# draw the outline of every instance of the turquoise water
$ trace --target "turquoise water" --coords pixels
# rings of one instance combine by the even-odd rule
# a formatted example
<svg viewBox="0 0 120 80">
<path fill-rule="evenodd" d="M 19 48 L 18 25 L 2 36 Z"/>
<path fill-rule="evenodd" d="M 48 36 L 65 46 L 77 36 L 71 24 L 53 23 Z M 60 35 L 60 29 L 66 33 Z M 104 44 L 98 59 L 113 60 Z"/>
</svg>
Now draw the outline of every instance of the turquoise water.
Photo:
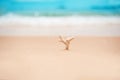
<svg viewBox="0 0 120 80">
<path fill-rule="evenodd" d="M 31 16 L 36 14 L 37 15 L 54 16 L 63 15 L 61 16 L 72 15 L 120 15 L 120 0 L 0 0 L 0 14 L 3 15 L 9 13 L 15 13 L 21 15 L 29 15 Z"/>
</svg>

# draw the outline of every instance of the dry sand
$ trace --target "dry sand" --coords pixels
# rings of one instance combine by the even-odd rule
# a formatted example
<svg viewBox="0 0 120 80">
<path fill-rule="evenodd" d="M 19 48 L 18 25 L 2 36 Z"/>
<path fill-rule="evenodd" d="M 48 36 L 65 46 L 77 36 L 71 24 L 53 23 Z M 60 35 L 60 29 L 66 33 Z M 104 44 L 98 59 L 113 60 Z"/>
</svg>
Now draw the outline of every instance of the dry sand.
<svg viewBox="0 0 120 80">
<path fill-rule="evenodd" d="M 58 42 L 58 37 L 41 37 L 43 36 L 35 37 L 9 37 L 1 36 L 0 39 L 0 80 L 120 80 L 120 37 L 83 37 L 79 36 L 74 39 L 71 44 L 70 51 L 67 51 L 63 50 L 64 46 L 62 43 Z"/>
</svg>

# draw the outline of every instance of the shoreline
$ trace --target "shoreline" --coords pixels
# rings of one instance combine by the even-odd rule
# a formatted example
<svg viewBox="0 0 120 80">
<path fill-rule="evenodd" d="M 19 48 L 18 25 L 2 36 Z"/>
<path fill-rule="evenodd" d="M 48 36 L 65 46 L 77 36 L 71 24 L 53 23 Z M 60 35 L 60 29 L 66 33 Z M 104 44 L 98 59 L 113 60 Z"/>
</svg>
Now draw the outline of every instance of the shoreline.
<svg viewBox="0 0 120 80">
<path fill-rule="evenodd" d="M 21 16 L 10 14 L 5 16 L 4 15 L 1 19 L 0 17 L 0 35 L 16 35 L 20 36 L 29 35 L 34 35 L 34 36 L 38 35 L 42 36 L 42 35 L 46 36 L 46 35 L 50 36 L 49 35 L 53 36 L 56 35 L 74 35 L 93 36 L 120 36 L 120 18 L 118 17 L 89 17 L 79 16 L 61 17 L 29 17 Z"/>
</svg>

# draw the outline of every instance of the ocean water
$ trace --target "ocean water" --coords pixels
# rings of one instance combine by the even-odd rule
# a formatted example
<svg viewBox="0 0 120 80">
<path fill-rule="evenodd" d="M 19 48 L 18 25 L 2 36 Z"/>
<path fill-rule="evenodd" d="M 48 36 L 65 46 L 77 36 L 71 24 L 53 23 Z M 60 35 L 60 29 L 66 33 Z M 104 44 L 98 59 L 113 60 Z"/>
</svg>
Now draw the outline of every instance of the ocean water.
<svg viewBox="0 0 120 80">
<path fill-rule="evenodd" d="M 0 0 L 0 14 L 2 15 L 6 14 L 11 13 L 27 16 L 60 16 L 77 15 L 105 15 L 105 16 L 108 15 L 120 15 L 120 0 Z"/>
<path fill-rule="evenodd" d="M 18 15 L 12 13 L 2 16 L 0 16 L 0 35 L 4 36 L 5 35 L 10 36 L 8 35 L 23 36 L 40 36 L 38 35 L 47 36 L 56 36 L 60 35 L 71 36 L 79 36 L 77 35 L 84 36 L 113 36 L 120 36 L 120 16 L 78 16 L 80 15 L 72 16 L 55 16 L 57 17 L 49 16 L 36 16 L 38 17 L 30 16 L 24 16 Z"/>
<path fill-rule="evenodd" d="M 62 35 L 70 35 L 97 36 L 120 36 L 120 0 L 0 0 L 0 35 L 57 35 L 55 36 Z"/>
</svg>

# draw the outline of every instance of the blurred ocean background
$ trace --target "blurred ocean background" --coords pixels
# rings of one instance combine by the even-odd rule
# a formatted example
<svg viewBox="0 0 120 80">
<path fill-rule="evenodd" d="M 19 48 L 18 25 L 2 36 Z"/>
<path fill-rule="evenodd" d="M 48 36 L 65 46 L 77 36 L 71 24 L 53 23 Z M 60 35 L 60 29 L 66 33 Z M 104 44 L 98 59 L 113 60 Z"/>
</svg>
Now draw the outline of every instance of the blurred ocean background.
<svg viewBox="0 0 120 80">
<path fill-rule="evenodd" d="M 0 15 L 9 14 L 7 13 L 12 13 L 20 15 L 33 16 L 59 16 L 76 15 L 103 15 L 107 16 L 108 15 L 120 15 L 120 0 L 0 0 Z"/>
<path fill-rule="evenodd" d="M 81 35 L 86 36 L 84 35 L 91 36 L 120 36 L 120 0 L 0 0 L 0 35 L 58 35 Z"/>
</svg>

